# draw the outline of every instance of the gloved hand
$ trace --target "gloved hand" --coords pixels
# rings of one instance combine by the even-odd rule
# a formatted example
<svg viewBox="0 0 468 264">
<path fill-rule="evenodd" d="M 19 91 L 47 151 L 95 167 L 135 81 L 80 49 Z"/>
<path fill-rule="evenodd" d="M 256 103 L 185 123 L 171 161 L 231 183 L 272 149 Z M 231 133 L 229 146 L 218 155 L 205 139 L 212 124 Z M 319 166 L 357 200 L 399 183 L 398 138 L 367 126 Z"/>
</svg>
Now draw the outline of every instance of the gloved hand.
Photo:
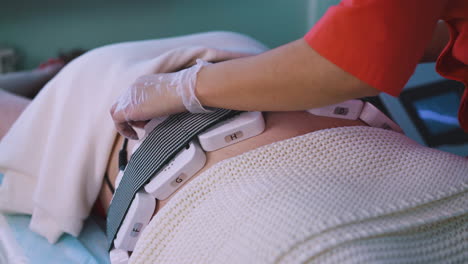
<svg viewBox="0 0 468 264">
<path fill-rule="evenodd" d="M 110 111 L 116 127 L 117 131 L 124 136 L 131 139 L 139 139 L 132 126 L 142 127 L 151 119 L 185 111 L 189 111 L 193 113 L 198 113 L 209 112 L 200 103 L 195 94 L 197 75 L 201 68 L 209 64 L 211 64 L 198 58 L 196 65 L 178 72 L 170 73 L 145 75 L 137 79 L 132 86 L 127 89 L 117 100 L 112 107 Z"/>
</svg>

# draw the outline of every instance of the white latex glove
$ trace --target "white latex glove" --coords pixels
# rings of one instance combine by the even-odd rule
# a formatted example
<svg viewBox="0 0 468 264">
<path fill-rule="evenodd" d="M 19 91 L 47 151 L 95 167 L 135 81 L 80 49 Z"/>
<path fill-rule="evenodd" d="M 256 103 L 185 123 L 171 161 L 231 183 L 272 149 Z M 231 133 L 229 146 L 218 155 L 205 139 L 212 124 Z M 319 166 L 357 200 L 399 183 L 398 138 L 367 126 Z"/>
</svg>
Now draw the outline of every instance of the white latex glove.
<svg viewBox="0 0 468 264">
<path fill-rule="evenodd" d="M 110 111 L 116 127 L 119 133 L 128 138 L 133 139 L 138 139 L 137 133 L 131 126 L 142 127 L 151 119 L 185 111 L 189 111 L 193 113 L 198 113 L 209 112 L 200 103 L 195 94 L 195 89 L 198 71 L 204 66 L 211 64 L 198 58 L 196 65 L 178 72 L 170 73 L 146 75 L 138 78 L 131 87 L 130 87 L 122 94 L 119 97 L 112 107 Z"/>
</svg>

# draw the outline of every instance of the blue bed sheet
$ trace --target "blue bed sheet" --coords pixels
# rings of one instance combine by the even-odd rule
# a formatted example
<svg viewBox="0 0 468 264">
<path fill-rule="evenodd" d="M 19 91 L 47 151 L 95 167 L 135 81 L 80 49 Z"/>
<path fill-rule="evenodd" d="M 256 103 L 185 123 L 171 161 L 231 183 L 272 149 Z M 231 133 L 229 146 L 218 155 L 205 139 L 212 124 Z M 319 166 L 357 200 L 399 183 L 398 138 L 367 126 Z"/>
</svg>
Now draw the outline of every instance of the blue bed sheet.
<svg viewBox="0 0 468 264">
<path fill-rule="evenodd" d="M 80 236 L 76 238 L 70 235 L 63 235 L 57 243 L 53 245 L 49 244 L 46 239 L 29 230 L 28 226 L 30 221 L 30 216 L 20 215 L 6 215 L 8 223 L 13 231 L 15 237 L 18 243 L 31 264 L 38 263 L 45 263 L 56 264 L 69 263 L 92 264 L 110 263 L 108 253 L 106 249 L 107 242 L 105 234 L 96 219 L 88 219 Z"/>
</svg>

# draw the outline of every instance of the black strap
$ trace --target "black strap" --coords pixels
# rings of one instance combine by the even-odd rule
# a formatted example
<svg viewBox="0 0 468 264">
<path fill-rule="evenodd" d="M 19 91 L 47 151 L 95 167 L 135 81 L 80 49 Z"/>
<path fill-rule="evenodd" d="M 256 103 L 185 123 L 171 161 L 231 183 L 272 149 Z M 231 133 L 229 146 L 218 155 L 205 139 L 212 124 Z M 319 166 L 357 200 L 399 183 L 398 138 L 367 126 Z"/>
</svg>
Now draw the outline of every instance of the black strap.
<svg viewBox="0 0 468 264">
<path fill-rule="evenodd" d="M 109 176 L 106 170 L 104 177 L 106 183 L 110 190 L 113 195 L 115 191 L 115 189 L 109 178 Z"/>
<path fill-rule="evenodd" d="M 127 163 L 128 158 L 127 151 L 128 140 L 129 139 L 125 138 L 123 144 L 123 145 L 120 151 L 119 150 L 118 160 L 118 164 L 119 170 L 124 170 L 128 162 Z"/>
<path fill-rule="evenodd" d="M 154 129 L 142 143 L 135 153 L 131 157 L 120 183 L 116 190 L 107 213 L 107 225 L 106 229 L 108 240 L 109 251 L 112 247 L 114 238 L 120 226 L 135 195 L 150 179 L 155 174 L 183 148 L 187 144 L 200 133 L 214 125 L 242 112 L 223 109 L 217 109 L 209 113 L 198 114 L 184 113 L 173 115 L 168 118 Z"/>
<path fill-rule="evenodd" d="M 128 157 L 127 152 L 128 139 L 126 138 L 125 137 L 121 150 L 119 151 L 118 160 L 118 169 L 120 170 L 124 170 L 127 164 Z M 104 177 L 106 183 L 110 190 L 113 195 L 115 191 L 115 189 L 111 181 L 107 172 L 106 170 Z"/>
</svg>

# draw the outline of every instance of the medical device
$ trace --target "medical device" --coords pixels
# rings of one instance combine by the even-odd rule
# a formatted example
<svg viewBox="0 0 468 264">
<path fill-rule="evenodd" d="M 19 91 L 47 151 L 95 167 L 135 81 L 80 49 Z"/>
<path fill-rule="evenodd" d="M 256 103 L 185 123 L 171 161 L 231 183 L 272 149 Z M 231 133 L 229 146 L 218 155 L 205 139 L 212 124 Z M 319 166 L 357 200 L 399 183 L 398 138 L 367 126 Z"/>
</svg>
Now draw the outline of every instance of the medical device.
<svg viewBox="0 0 468 264">
<path fill-rule="evenodd" d="M 180 152 L 167 164 L 162 168 L 158 174 L 156 174 L 144 188 L 146 192 L 150 194 L 155 198 L 159 200 L 164 200 L 166 199 L 179 188 L 189 179 L 205 166 L 206 157 L 204 152 L 196 141 L 192 141 L 189 145 Z"/>
<path fill-rule="evenodd" d="M 110 258 L 110 262 L 113 264 L 127 264 L 129 260 L 129 255 L 128 251 L 123 250 L 114 248 L 109 253 Z"/>
<path fill-rule="evenodd" d="M 403 132 L 401 128 L 394 122 L 384 114 L 377 108 L 368 102 L 363 102 L 359 100 L 350 100 L 341 103 L 328 106 L 320 108 L 311 109 L 306 111 L 315 115 L 353 120 L 359 119 L 370 126 L 394 131 L 399 133 Z"/>
<path fill-rule="evenodd" d="M 396 120 L 400 120 L 409 133 L 409 137 L 430 147 L 434 147 L 463 156 L 468 156 L 468 133 L 464 132 L 460 125 L 458 118 L 459 105 L 462 99 L 465 87 L 463 83 L 451 80 L 437 79 L 431 82 L 409 87 L 401 93 L 398 100 L 387 96 L 383 96 L 384 102 L 390 105 L 389 110 L 394 116 Z"/>
<path fill-rule="evenodd" d="M 308 112 L 314 114 L 314 115 L 330 117 L 337 118 L 353 120 L 357 120 L 361 114 L 364 104 L 364 102 L 360 100 L 350 100 L 341 103 L 327 106 L 321 108 L 317 108 L 308 110 Z"/>
<path fill-rule="evenodd" d="M 136 195 L 115 238 L 114 243 L 115 248 L 110 251 L 111 264 L 123 264 L 128 262 L 128 251 L 133 251 L 140 234 L 149 222 L 154 212 L 156 205 L 156 199 L 161 200 L 165 200 L 200 170 L 203 168 L 206 162 L 206 156 L 204 151 L 213 151 L 236 143 L 260 134 L 265 130 L 265 123 L 261 112 L 245 112 L 218 124 L 198 136 L 199 144 L 196 139 L 192 141 L 183 149 L 156 174 L 150 180 Z M 119 173 L 116 179 L 115 186 L 116 190 L 120 183 L 124 173 L 123 162 L 119 160 Z M 140 138 L 151 131 L 145 127 L 145 131 L 137 131 Z M 141 140 L 133 147 L 132 154 L 138 149 L 142 142 Z M 161 119 L 154 122 L 153 127 L 165 120 Z"/>
<path fill-rule="evenodd" d="M 155 210 L 156 204 L 156 200 L 152 196 L 148 194 L 143 191 L 139 191 L 135 196 L 123 222 L 119 229 L 119 230 L 114 241 L 115 248 L 124 250 L 129 251 L 133 251 L 137 241 L 141 233 L 146 226 L 149 222 Z"/>
<path fill-rule="evenodd" d="M 265 128 L 265 123 L 261 112 L 245 112 L 220 123 L 198 135 L 198 137 L 201 147 L 206 151 L 212 151 L 217 150 L 255 136 L 261 134 Z"/>
<path fill-rule="evenodd" d="M 376 127 L 394 131 L 399 133 L 403 133 L 402 129 L 394 122 L 388 117 L 384 114 L 376 107 L 370 103 L 366 102 L 359 117 L 359 119 L 366 123 L 367 124 L 372 127 Z"/>
</svg>

